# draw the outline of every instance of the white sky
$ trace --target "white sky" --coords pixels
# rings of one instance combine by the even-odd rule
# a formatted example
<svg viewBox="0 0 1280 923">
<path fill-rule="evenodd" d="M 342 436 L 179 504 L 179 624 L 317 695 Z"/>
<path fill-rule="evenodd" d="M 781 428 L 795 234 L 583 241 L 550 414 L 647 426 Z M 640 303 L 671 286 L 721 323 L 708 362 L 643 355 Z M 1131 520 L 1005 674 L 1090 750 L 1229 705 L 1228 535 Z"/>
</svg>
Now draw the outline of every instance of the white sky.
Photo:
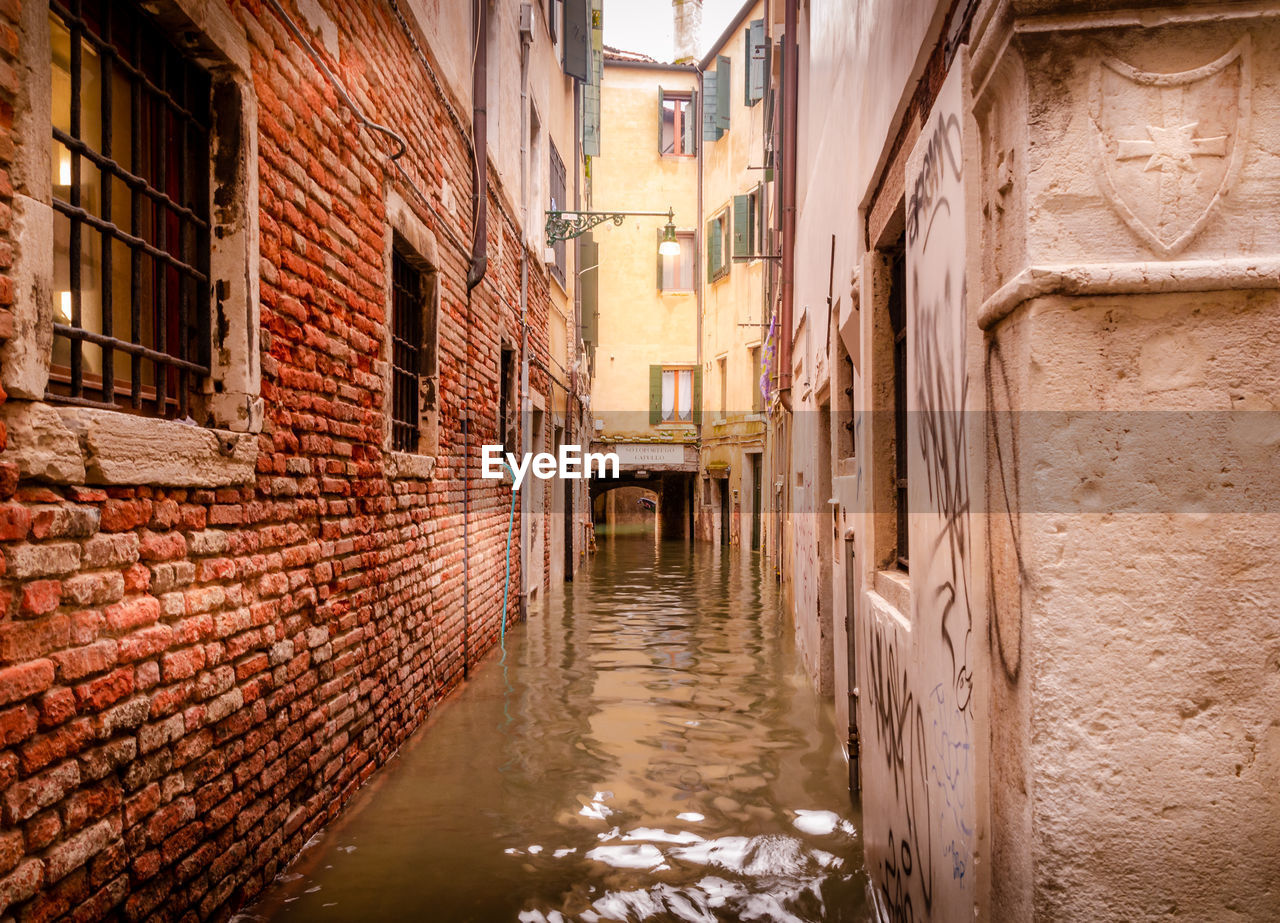
<svg viewBox="0 0 1280 923">
<path fill-rule="evenodd" d="M 645 53 L 660 61 L 669 62 L 673 56 L 673 13 L 671 0 L 603 0 L 604 40 L 608 45 L 626 50 Z M 704 0 L 700 54 L 705 54 L 707 48 L 720 34 L 742 7 L 744 0 Z"/>
</svg>

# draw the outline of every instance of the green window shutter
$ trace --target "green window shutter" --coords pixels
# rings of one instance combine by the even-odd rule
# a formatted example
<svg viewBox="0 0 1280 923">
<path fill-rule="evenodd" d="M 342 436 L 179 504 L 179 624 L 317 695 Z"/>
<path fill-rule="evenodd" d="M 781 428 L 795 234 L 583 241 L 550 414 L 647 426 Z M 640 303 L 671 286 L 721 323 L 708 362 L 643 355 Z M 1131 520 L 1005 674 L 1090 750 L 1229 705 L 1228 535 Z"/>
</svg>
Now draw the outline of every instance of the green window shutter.
<svg viewBox="0 0 1280 923">
<path fill-rule="evenodd" d="M 716 220 L 713 219 L 706 224 L 707 277 L 708 282 L 714 281 L 719 268 L 721 243 Z"/>
<path fill-rule="evenodd" d="M 579 249 L 579 267 L 578 283 L 581 292 L 582 328 L 582 340 L 594 346 L 598 341 L 598 313 L 599 247 L 589 233 L 580 238 Z"/>
<path fill-rule="evenodd" d="M 747 73 L 747 104 L 752 105 L 763 98 L 765 94 L 765 85 L 768 66 L 768 50 L 764 29 L 764 19 L 751 21 L 748 33 L 749 61 Z"/>
<path fill-rule="evenodd" d="M 718 98 L 717 85 L 717 76 L 715 72 L 704 73 L 703 84 L 703 135 L 704 143 L 717 140 L 719 136 L 716 117 L 716 107 Z"/>
<path fill-rule="evenodd" d="M 663 369 L 662 365 L 649 365 L 649 425 L 656 425 L 662 422 L 662 389 Z"/>
<path fill-rule="evenodd" d="M 664 112 L 664 92 L 662 88 L 658 88 L 658 148 L 660 155 L 664 153 L 663 146 Z"/>
<path fill-rule="evenodd" d="M 583 82 L 587 82 L 589 78 L 591 58 L 591 41 L 589 0 L 564 0 L 563 10 L 564 22 L 563 67 L 565 73 Z"/>
<path fill-rule="evenodd" d="M 664 258 L 660 251 L 657 254 L 657 291 L 664 291 Z M 657 246 L 660 247 L 662 240 L 662 229 L 657 230 Z"/>
<path fill-rule="evenodd" d="M 733 255 L 739 257 L 746 257 L 751 255 L 750 242 L 750 195 L 736 195 L 733 202 Z"/>
<path fill-rule="evenodd" d="M 698 94 L 694 92 L 691 96 L 686 112 L 686 116 L 682 125 L 682 154 L 691 155 L 696 152 L 696 142 L 697 134 L 696 127 Z"/>
<path fill-rule="evenodd" d="M 692 422 L 696 425 L 702 424 L 702 369 L 700 367 L 693 369 Z"/>
<path fill-rule="evenodd" d="M 746 28 L 743 33 L 744 49 L 744 72 L 746 76 L 743 82 L 743 104 L 749 107 L 753 101 L 751 97 L 752 78 L 754 73 L 754 64 L 752 54 L 752 43 L 751 28 Z"/>
<path fill-rule="evenodd" d="M 730 119 L 731 101 L 730 97 L 731 85 L 731 59 L 722 55 L 717 57 L 717 72 L 716 92 L 717 96 L 716 113 L 716 126 L 722 133 L 730 129 Z"/>
</svg>

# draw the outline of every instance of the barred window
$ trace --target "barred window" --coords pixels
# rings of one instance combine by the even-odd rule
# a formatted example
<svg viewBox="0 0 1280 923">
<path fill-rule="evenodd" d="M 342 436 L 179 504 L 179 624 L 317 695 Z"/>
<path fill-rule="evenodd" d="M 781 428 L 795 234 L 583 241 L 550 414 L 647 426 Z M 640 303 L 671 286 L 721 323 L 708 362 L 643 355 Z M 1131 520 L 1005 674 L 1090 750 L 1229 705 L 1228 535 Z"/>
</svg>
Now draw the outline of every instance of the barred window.
<svg viewBox="0 0 1280 923">
<path fill-rule="evenodd" d="M 51 181 L 55 222 L 53 355 L 48 399 L 75 404 L 124 408 L 164 417 L 189 418 L 192 396 L 199 393 L 210 373 L 210 269 L 209 177 L 211 76 L 187 57 L 137 4 L 118 0 L 52 0 L 50 7 L 52 74 Z"/>
<path fill-rule="evenodd" d="M 397 451 L 416 452 L 419 446 L 420 428 L 420 392 L 422 369 L 423 324 L 422 319 L 425 290 L 423 272 L 411 264 L 399 250 L 393 250 L 392 348 L 392 448 Z"/>
<path fill-rule="evenodd" d="M 905 237 L 891 253 L 891 275 L 888 299 L 888 312 L 893 340 L 895 450 L 896 522 L 896 562 L 899 569 L 908 571 L 909 563 L 908 416 L 908 393 L 907 370 L 908 353 L 906 311 L 906 270 Z"/>
</svg>

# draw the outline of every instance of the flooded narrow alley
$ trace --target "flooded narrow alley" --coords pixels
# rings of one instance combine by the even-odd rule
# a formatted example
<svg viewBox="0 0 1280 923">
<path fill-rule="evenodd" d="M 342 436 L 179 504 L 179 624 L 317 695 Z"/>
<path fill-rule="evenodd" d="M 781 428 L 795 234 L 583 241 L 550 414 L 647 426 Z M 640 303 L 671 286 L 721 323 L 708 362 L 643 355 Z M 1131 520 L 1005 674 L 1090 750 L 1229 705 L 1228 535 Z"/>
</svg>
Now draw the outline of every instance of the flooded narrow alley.
<svg viewBox="0 0 1280 923">
<path fill-rule="evenodd" d="M 245 917 L 257 920 L 624 921 L 867 920 L 858 817 L 852 812 L 829 704 L 822 703 L 799 668 L 772 575 L 734 549 L 623 537 L 603 540 L 592 564 L 508 635 L 505 660 L 498 653 L 474 671 L 471 680 L 360 793 L 343 816 L 317 838 Z"/>
</svg>

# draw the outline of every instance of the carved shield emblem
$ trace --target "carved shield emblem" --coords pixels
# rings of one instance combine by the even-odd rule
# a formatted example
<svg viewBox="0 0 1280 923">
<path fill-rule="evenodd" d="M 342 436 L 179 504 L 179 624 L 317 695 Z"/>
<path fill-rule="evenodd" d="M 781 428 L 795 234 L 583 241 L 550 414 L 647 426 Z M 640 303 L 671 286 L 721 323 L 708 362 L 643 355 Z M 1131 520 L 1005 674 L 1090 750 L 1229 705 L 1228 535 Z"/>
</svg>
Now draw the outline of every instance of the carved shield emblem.
<svg viewBox="0 0 1280 923">
<path fill-rule="evenodd" d="M 1098 181 L 1105 196 L 1132 231 L 1160 256 L 1171 257 L 1185 248 L 1208 223 L 1234 184 L 1240 169 L 1250 113 L 1250 47 L 1247 35 L 1222 57 L 1195 70 L 1178 73 L 1147 73 L 1115 58 L 1103 58 L 1097 72 L 1091 115 L 1096 129 Z"/>
</svg>

